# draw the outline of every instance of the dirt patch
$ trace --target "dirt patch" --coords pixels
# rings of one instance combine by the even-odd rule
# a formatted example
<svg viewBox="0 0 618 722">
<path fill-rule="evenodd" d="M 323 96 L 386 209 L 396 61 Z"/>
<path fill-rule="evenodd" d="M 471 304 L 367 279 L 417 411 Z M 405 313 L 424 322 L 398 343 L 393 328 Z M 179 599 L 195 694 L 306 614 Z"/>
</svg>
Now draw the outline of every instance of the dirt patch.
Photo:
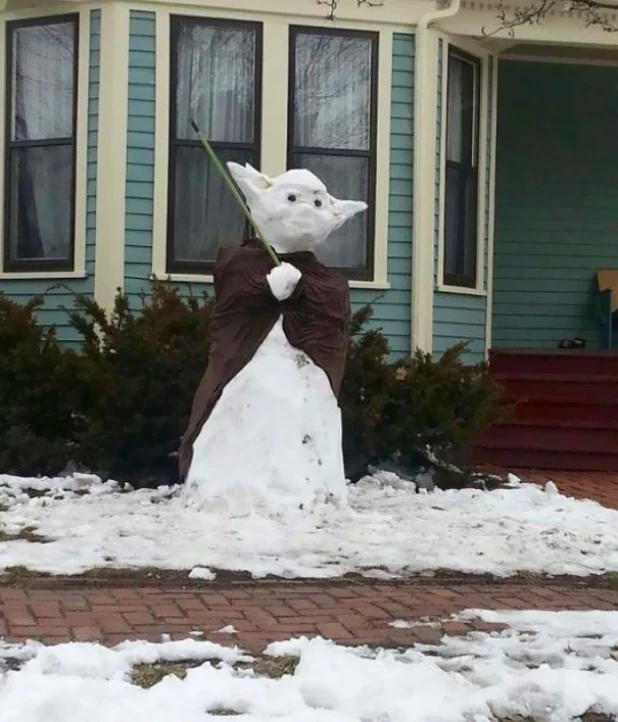
<svg viewBox="0 0 618 722">
<path fill-rule="evenodd" d="M 532 573 L 523 573 L 507 577 L 495 577 L 488 574 L 467 574 L 444 569 L 408 575 L 393 579 L 382 579 L 351 573 L 328 579 L 306 577 L 286 578 L 271 575 L 255 580 L 249 572 L 212 569 L 216 576 L 215 580 L 189 579 L 189 570 L 169 570 L 149 567 L 135 568 L 118 568 L 98 567 L 76 575 L 54 575 L 15 565 L 0 573 L 0 586 L 15 586 L 30 589 L 61 590 L 97 588 L 166 588 L 187 589 L 267 586 L 271 585 L 295 587 L 308 584 L 326 589 L 343 585 L 422 588 L 439 584 L 455 588 L 460 585 L 504 587 L 505 591 L 513 587 L 532 585 L 536 586 L 567 587 L 572 590 L 603 589 L 618 589 L 618 573 L 609 573 L 589 577 L 549 576 Z M 34 529 L 29 529 L 27 533 L 31 541 L 38 540 Z"/>
<path fill-rule="evenodd" d="M 132 683 L 146 689 L 153 687 L 169 675 L 174 675 L 180 679 L 185 679 L 188 670 L 200 666 L 204 662 L 191 660 L 178 662 L 163 662 L 151 664 L 140 664 L 135 666 L 132 671 Z M 288 675 L 293 675 L 299 662 L 299 658 L 289 655 L 285 655 L 277 657 L 263 656 L 247 662 L 240 662 L 234 666 L 238 669 L 252 669 L 256 677 L 265 677 L 273 679 L 278 679 Z M 224 715 L 238 713 L 231 710 L 223 710 L 209 713 Z"/>
<path fill-rule="evenodd" d="M 278 679 L 287 675 L 293 675 L 299 662 L 299 658 L 291 655 L 276 656 L 278 657 L 265 656 L 257 658 L 254 662 L 238 664 L 242 667 L 252 668 L 256 676 L 261 677 L 267 677 L 273 679 Z"/>
<path fill-rule="evenodd" d="M 164 662 L 152 664 L 139 664 L 134 667 L 132 673 L 132 683 L 145 689 L 153 687 L 169 675 L 174 675 L 181 679 L 185 679 L 188 669 L 199 666 L 201 662 L 188 661 L 173 663 Z"/>
<path fill-rule="evenodd" d="M 19 540 L 24 540 L 30 542 L 45 543 L 49 543 L 51 540 L 37 533 L 36 527 L 29 526 L 23 528 L 16 533 L 9 533 L 0 528 L 0 542 L 7 542 Z"/>
</svg>

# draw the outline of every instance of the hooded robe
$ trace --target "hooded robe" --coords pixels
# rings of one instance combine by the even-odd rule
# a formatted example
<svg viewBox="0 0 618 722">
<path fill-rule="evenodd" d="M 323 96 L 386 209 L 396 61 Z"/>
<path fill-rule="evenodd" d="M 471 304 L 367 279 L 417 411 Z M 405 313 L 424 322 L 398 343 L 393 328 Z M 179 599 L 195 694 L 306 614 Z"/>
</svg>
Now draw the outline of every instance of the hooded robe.
<svg viewBox="0 0 618 722">
<path fill-rule="evenodd" d="M 303 352 L 326 373 L 334 394 L 338 395 L 345 368 L 350 318 L 350 304 L 348 282 L 342 275 L 320 263 L 311 251 L 280 254 L 280 260 L 296 267 L 303 274 L 292 295 L 284 301 L 279 301 L 273 296 L 266 277 L 273 267 L 272 260 L 258 241 L 250 241 L 240 248 L 219 250 L 214 269 L 215 303 L 210 326 L 211 346 L 208 366 L 195 394 L 188 428 L 182 439 L 179 454 L 179 469 L 181 481 L 185 479 L 190 468 L 194 443 L 226 386 L 251 360 L 282 314 L 283 330 L 290 344 Z"/>
</svg>

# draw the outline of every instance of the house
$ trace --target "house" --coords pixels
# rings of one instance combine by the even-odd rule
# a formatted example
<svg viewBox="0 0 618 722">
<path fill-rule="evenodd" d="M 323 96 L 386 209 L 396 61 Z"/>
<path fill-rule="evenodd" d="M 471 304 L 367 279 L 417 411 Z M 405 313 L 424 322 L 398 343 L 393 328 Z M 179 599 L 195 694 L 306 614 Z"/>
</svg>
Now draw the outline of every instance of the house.
<svg viewBox="0 0 618 722">
<path fill-rule="evenodd" d="M 386 330 L 395 356 L 420 348 L 438 354 L 459 340 L 469 341 L 468 360 L 479 361 L 492 349 L 555 349 L 562 338 L 583 337 L 589 350 L 599 346 L 594 283 L 597 269 L 618 267 L 618 35 L 586 22 L 585 16 L 556 5 L 542 22 L 502 28 L 499 2 L 472 0 L 387 0 L 376 2 L 300 0 L 101 0 L 0 0 L 0 34 L 7 50 L 0 54 L 3 111 L 0 115 L 0 195 L 5 206 L 0 231 L 0 291 L 22 300 L 48 289 L 42 321 L 56 325 L 61 339 L 73 340 L 65 311 L 73 292 L 87 293 L 109 308 L 119 287 L 134 298 L 156 277 L 194 289 L 210 283 L 216 246 L 237 242 L 244 224 L 217 175 L 209 168 L 189 120 L 195 118 L 223 160 L 249 161 L 272 175 L 291 165 L 313 168 L 336 196 L 367 199 L 371 210 L 342 229 L 324 253 L 324 259 L 348 273 L 354 304 L 374 303 L 374 322 Z M 606 20 L 618 24 L 618 10 Z M 511 8 L 531 4 L 513 0 Z"/>
</svg>

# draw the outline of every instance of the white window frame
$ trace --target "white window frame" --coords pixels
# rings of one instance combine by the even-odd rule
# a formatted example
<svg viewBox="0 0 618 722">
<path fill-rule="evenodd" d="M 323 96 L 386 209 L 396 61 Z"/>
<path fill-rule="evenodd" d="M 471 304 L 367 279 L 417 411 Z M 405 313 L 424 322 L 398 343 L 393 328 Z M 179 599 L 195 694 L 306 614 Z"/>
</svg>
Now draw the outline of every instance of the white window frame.
<svg viewBox="0 0 618 722">
<path fill-rule="evenodd" d="M 475 43 L 460 38 L 455 39 L 442 35 L 442 92 L 439 185 L 439 207 L 438 252 L 435 290 L 442 293 L 452 293 L 461 295 L 486 296 L 488 286 L 485 269 L 485 261 L 486 249 L 490 249 L 490 242 L 492 219 L 490 213 L 489 228 L 485 228 L 485 215 L 487 204 L 485 189 L 488 178 L 487 157 L 488 126 L 489 110 L 488 104 L 489 64 L 490 53 Z M 444 280 L 446 181 L 448 86 L 448 62 L 450 49 L 456 51 L 461 50 L 462 54 L 475 57 L 480 63 L 479 101 L 478 166 L 476 275 L 474 287 L 449 285 Z M 490 204 L 495 190 L 493 179 L 490 191 Z M 494 156 L 491 164 L 495 164 Z"/>
<path fill-rule="evenodd" d="M 33 271 L 28 269 L 11 271 L 4 271 L 4 223 L 0 223 L 0 280 L 70 279 L 86 277 L 86 221 L 87 175 L 88 113 L 89 62 L 90 48 L 90 8 L 75 10 L 78 17 L 78 35 L 79 39 L 77 61 L 77 119 L 75 131 L 75 178 L 73 256 L 73 269 L 64 271 Z M 42 22 L 55 17 L 67 15 L 66 5 L 62 10 L 42 13 L 36 9 L 1 13 L 0 18 L 0 37 L 3 41 L 0 53 L 0 85 L 4 91 L 6 74 L 9 70 L 7 66 L 6 40 L 8 31 L 7 24 L 16 21 L 40 19 Z M 6 92 L 1 92 L 0 97 L 0 195 L 3 210 L 5 195 L 6 123 L 8 113 Z"/>
<path fill-rule="evenodd" d="M 261 171 L 273 176 L 285 172 L 287 164 L 288 82 L 289 52 L 289 27 L 298 24 L 321 27 L 320 21 L 290 17 L 285 22 L 266 14 L 208 9 L 175 7 L 164 10 L 157 7 L 156 39 L 157 65 L 156 127 L 152 273 L 152 278 L 181 282 L 210 283 L 213 279 L 212 274 L 196 274 L 166 273 L 169 139 L 170 27 L 170 15 L 246 20 L 262 23 L 263 28 L 261 148 Z M 351 287 L 380 290 L 391 288 L 387 277 L 387 246 L 390 167 L 390 127 L 393 27 L 378 27 L 379 37 L 377 96 L 376 178 L 374 230 L 374 271 L 372 280 L 348 282 Z M 376 31 L 375 25 L 364 23 L 342 24 L 342 29 L 350 29 Z"/>
</svg>

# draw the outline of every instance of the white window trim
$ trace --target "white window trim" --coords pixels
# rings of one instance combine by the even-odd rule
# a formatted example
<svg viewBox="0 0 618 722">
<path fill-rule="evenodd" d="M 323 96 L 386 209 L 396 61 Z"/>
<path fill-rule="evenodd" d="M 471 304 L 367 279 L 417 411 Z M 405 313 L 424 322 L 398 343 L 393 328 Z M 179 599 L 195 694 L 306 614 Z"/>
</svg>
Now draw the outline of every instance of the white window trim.
<svg viewBox="0 0 618 722">
<path fill-rule="evenodd" d="M 170 16 L 182 14 L 191 17 L 205 17 L 252 20 L 263 23 L 262 103 L 261 171 L 273 176 L 285 172 L 287 163 L 289 25 L 324 26 L 318 21 L 291 16 L 283 22 L 268 15 L 219 10 L 181 7 L 163 10 L 157 7 L 156 42 L 157 63 L 156 74 L 155 174 L 154 191 L 152 277 L 178 282 L 212 283 L 212 274 L 171 274 L 166 271 L 166 257 L 168 206 L 169 121 L 170 45 Z M 376 171 L 374 245 L 374 279 L 367 281 L 349 281 L 350 288 L 385 290 L 391 288 L 387 276 L 388 246 L 388 208 L 390 176 L 390 119 L 393 29 L 380 27 L 377 88 Z M 345 24 L 344 29 L 377 31 L 375 26 L 365 23 Z"/>
<path fill-rule="evenodd" d="M 488 102 L 488 78 L 490 53 L 475 43 L 460 38 L 454 39 L 444 35 L 442 53 L 442 92 L 441 125 L 442 131 L 440 140 L 439 211 L 437 278 L 435 288 L 436 292 L 473 296 L 487 296 L 484 268 L 485 251 L 489 241 L 484 222 L 487 203 L 485 189 L 487 178 Z M 444 245 L 446 185 L 446 152 L 447 130 L 448 80 L 448 60 L 450 47 L 459 48 L 464 52 L 477 58 L 480 62 L 480 84 L 479 129 L 478 182 L 476 283 L 474 287 L 452 286 L 444 282 Z M 494 191 L 493 186 L 490 190 L 490 197 Z"/>
<path fill-rule="evenodd" d="M 90 8 L 75 8 L 74 13 L 78 15 L 79 32 L 77 104 L 75 183 L 74 211 L 75 215 L 74 242 L 74 263 L 73 270 L 65 271 L 4 271 L 4 224 L 0 222 L 0 280 L 69 279 L 86 278 L 86 222 L 88 129 L 90 30 Z M 6 146 L 5 139 L 6 97 L 4 80 L 6 71 L 6 51 L 4 45 L 0 50 L 0 87 L 2 88 L 0 100 L 0 208 L 4 210 L 5 158 Z M 72 14 L 72 9 L 65 6 L 61 9 L 46 12 L 42 14 L 40 9 L 35 9 L 4 13 L 0 17 L 0 38 L 6 38 L 7 23 L 12 21 L 39 18 L 43 21 L 58 15 Z"/>
</svg>

